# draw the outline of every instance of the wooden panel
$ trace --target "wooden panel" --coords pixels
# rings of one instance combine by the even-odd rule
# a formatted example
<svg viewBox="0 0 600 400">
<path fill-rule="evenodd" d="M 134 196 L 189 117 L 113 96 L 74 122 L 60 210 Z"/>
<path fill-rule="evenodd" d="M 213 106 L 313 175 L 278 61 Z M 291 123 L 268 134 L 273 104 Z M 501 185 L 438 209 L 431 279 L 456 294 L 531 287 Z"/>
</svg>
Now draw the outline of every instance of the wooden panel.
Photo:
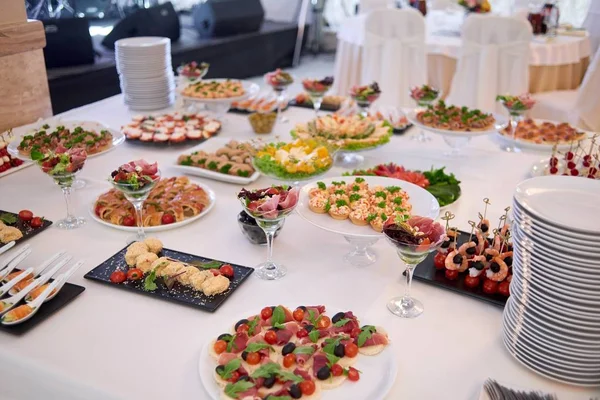
<svg viewBox="0 0 600 400">
<path fill-rule="evenodd" d="M 46 44 L 44 27 L 41 21 L 31 20 L 26 22 L 6 25 L 0 25 L 0 57 L 6 56 L 38 49 L 42 49 Z"/>
<path fill-rule="evenodd" d="M 0 25 L 6 24 L 21 23 L 25 22 L 27 19 L 25 8 L 25 2 L 22 0 L 0 0 L 1 6 L 0 21 Z"/>
</svg>

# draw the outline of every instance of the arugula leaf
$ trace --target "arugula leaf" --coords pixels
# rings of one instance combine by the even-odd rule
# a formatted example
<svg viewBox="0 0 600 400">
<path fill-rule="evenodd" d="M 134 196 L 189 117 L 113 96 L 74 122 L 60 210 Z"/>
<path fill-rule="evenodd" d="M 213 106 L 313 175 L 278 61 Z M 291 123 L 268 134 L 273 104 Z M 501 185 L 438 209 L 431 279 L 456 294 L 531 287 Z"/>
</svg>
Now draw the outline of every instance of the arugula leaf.
<svg viewBox="0 0 600 400">
<path fill-rule="evenodd" d="M 147 275 L 144 281 L 144 290 L 149 291 L 153 291 L 157 289 L 157 286 L 155 282 L 156 276 L 156 271 L 157 270 L 153 269 L 148 276 Z"/>
<path fill-rule="evenodd" d="M 30 156 L 33 161 L 38 161 L 43 159 L 44 158 L 44 154 L 40 151 L 36 149 L 34 149 L 30 152 Z"/>
<path fill-rule="evenodd" d="M 272 325 L 279 324 L 283 324 L 285 321 L 285 313 L 282 307 L 283 306 L 277 306 L 273 311 L 271 319 L 271 323 Z"/>
<path fill-rule="evenodd" d="M 315 329 L 311 331 L 308 336 L 313 343 L 315 343 L 319 340 L 320 336 L 319 330 Z"/>
<path fill-rule="evenodd" d="M 236 399 L 238 394 L 246 391 L 253 387 L 254 387 L 255 384 L 251 382 L 247 381 L 239 381 L 235 383 L 230 383 L 226 385 L 224 391 L 226 395 L 232 398 Z"/>
<path fill-rule="evenodd" d="M 11 225 L 17 222 L 17 217 L 13 214 L 7 213 L 4 213 L 0 214 L 0 220 L 4 222 L 6 224 Z"/>
<path fill-rule="evenodd" d="M 238 370 L 240 368 L 241 364 L 241 363 L 240 359 L 236 358 L 224 365 L 224 369 L 221 371 L 217 371 L 220 377 L 226 380 L 230 378 L 231 378 L 233 372 Z"/>
<path fill-rule="evenodd" d="M 245 350 L 249 353 L 256 352 L 260 351 L 260 350 L 268 348 L 268 349 L 273 350 L 273 347 L 265 343 L 261 343 L 255 342 L 257 343 L 252 343 L 248 344 Z"/>
<path fill-rule="evenodd" d="M 228 339 L 223 339 L 227 344 L 226 352 L 230 352 L 235 348 L 237 351 L 237 347 L 234 342 L 237 336 L 238 335 L 233 335 L 227 340 Z"/>
<path fill-rule="evenodd" d="M 259 317 L 257 315 L 255 318 L 249 321 L 248 325 L 249 327 L 248 332 L 252 337 L 254 334 L 254 332 L 257 326 L 259 321 Z"/>
<path fill-rule="evenodd" d="M 372 337 L 372 334 L 376 332 L 376 328 L 371 325 L 367 325 L 362 327 L 361 332 L 358 336 L 357 340 L 357 344 L 359 348 L 362 347 L 367 340 Z"/>
<path fill-rule="evenodd" d="M 456 179 L 455 175 L 451 173 L 449 175 L 444 172 L 445 168 L 435 169 L 433 167 L 428 171 L 424 171 L 423 174 L 430 182 L 430 186 L 426 188 L 439 202 L 440 206 L 444 206 L 452 203 L 458 199 L 461 194 L 460 181 Z"/>
<path fill-rule="evenodd" d="M 274 374 L 278 373 L 281 369 L 281 366 L 276 363 L 272 362 L 263 365 L 260 367 L 250 375 L 252 379 L 261 378 L 267 378 Z"/>
<path fill-rule="evenodd" d="M 293 373 L 288 371 L 280 370 L 277 374 L 281 379 L 282 377 L 284 381 L 291 381 L 295 383 L 299 383 L 303 381 L 303 378 Z"/>
<path fill-rule="evenodd" d="M 308 320 L 311 324 L 312 325 L 316 327 L 317 323 L 320 318 L 321 317 L 317 318 L 316 313 L 313 309 L 308 309 L 308 314 L 307 318 Z"/>
<path fill-rule="evenodd" d="M 188 264 L 205 269 L 217 269 L 221 267 L 222 263 L 217 261 L 203 262 L 193 260 L 195 261 L 188 262 Z"/>
<path fill-rule="evenodd" d="M 333 324 L 334 327 L 342 327 L 352 319 L 346 318 L 342 318 Z"/>
<path fill-rule="evenodd" d="M 270 395 L 269 397 L 268 395 L 268 400 L 292 400 L 292 397 L 286 395 L 280 396 L 276 396 Z"/>
<path fill-rule="evenodd" d="M 326 356 L 328 360 L 327 366 L 330 368 L 340 360 L 341 358 L 334 355 L 333 354 L 325 353 Z"/>
<path fill-rule="evenodd" d="M 316 350 L 311 346 L 299 346 L 298 348 L 297 346 L 293 352 L 295 354 L 307 354 L 312 355 Z"/>
</svg>

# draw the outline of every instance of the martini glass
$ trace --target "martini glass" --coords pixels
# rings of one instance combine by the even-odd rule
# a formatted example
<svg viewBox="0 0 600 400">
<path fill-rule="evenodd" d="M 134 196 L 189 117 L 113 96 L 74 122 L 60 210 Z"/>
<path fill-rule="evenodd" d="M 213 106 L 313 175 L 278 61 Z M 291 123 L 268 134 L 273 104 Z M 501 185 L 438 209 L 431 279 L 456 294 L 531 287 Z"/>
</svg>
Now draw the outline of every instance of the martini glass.
<svg viewBox="0 0 600 400">
<path fill-rule="evenodd" d="M 502 147 L 503 151 L 516 153 L 521 152 L 521 148 L 517 147 L 516 134 L 516 129 L 520 121 L 524 120 L 526 114 L 528 110 L 521 109 L 517 110 L 511 108 L 504 102 L 501 103 L 507 110 L 509 114 L 509 122 L 508 126 L 510 127 L 511 131 L 512 142 L 509 143 Z"/>
<path fill-rule="evenodd" d="M 257 224 L 265 233 L 267 240 L 267 260 L 255 267 L 255 273 L 260 279 L 269 280 L 276 280 L 281 278 L 286 275 L 287 269 L 284 265 L 277 263 L 272 260 L 274 238 L 277 232 L 283 225 L 285 220 L 293 211 L 298 203 L 293 206 L 283 210 L 277 210 L 263 213 L 256 210 L 252 210 L 248 209 L 243 199 L 240 200 L 245 212 L 251 217 L 255 219 Z"/>
<path fill-rule="evenodd" d="M 441 96 L 441 91 L 431 87 L 431 93 L 437 93 L 436 97 L 429 97 L 426 99 L 423 98 L 419 99 L 415 99 L 412 95 L 411 91 L 411 97 L 416 103 L 419 108 L 424 109 L 428 108 L 431 105 Z M 423 129 L 419 129 L 419 136 L 413 136 L 410 140 L 416 140 L 420 142 L 426 142 L 431 140 L 431 137 L 427 135 Z"/>
<path fill-rule="evenodd" d="M 76 180 L 76 172 L 65 172 L 60 174 L 48 174 L 61 189 L 63 193 L 66 205 L 66 210 L 67 214 L 65 218 L 55 222 L 54 225 L 60 229 L 70 230 L 75 229 L 85 224 L 86 220 L 82 217 L 77 217 L 73 215 L 72 211 L 71 196 L 73 185 Z"/>
<path fill-rule="evenodd" d="M 153 180 L 147 181 L 144 185 L 140 187 L 140 184 L 134 184 L 115 182 L 112 177 L 108 179 L 116 189 L 122 192 L 125 197 L 133 206 L 136 212 L 137 234 L 127 238 L 127 243 L 130 243 L 146 239 L 143 222 L 143 205 L 149 194 L 159 180 L 161 175 L 160 170 L 158 170 Z"/>
<path fill-rule="evenodd" d="M 359 108 L 359 115 L 366 117 L 369 115 L 369 109 L 373 102 L 377 100 L 379 97 L 379 95 L 368 96 L 370 97 L 367 99 L 360 99 L 356 97 L 352 97 L 353 99 L 356 103 Z"/>
<path fill-rule="evenodd" d="M 290 83 L 275 85 L 277 86 L 273 86 L 273 90 L 274 90 L 277 96 L 277 123 L 287 123 L 289 120 L 281 114 L 282 108 L 285 101 L 287 97 L 287 88 L 291 83 Z"/>
</svg>

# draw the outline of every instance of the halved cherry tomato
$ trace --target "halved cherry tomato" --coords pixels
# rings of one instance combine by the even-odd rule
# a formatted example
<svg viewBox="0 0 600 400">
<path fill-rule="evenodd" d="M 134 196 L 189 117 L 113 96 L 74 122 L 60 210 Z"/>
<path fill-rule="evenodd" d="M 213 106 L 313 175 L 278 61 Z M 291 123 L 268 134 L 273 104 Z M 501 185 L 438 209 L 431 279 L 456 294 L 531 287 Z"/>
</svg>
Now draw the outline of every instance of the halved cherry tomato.
<svg viewBox="0 0 600 400">
<path fill-rule="evenodd" d="M 448 270 L 448 268 L 445 272 L 445 277 L 450 280 L 454 280 L 457 279 L 459 272 L 458 274 L 458 270 Z"/>
<path fill-rule="evenodd" d="M 440 252 L 439 252 L 435 255 L 434 260 L 434 264 L 435 268 L 439 270 L 443 270 L 445 268 L 445 264 L 446 254 L 444 254 Z"/>
<path fill-rule="evenodd" d="M 473 277 L 469 275 L 467 275 L 464 280 L 465 287 L 466 286 L 470 288 L 474 288 L 480 285 L 480 280 L 479 276 L 475 277 Z"/>
<path fill-rule="evenodd" d="M 266 320 L 272 316 L 273 310 L 270 308 L 272 307 L 266 307 L 261 310 L 261 318 L 265 320 Z"/>
<path fill-rule="evenodd" d="M 293 313 L 293 319 L 298 322 L 301 322 L 304 318 L 304 310 L 300 308 L 297 308 Z"/>
<path fill-rule="evenodd" d="M 289 368 L 296 363 L 296 355 L 292 353 L 288 353 L 290 354 L 285 355 L 283 359 L 283 365 L 285 368 Z"/>
<path fill-rule="evenodd" d="M 170 224 L 175 222 L 175 218 L 174 215 L 167 213 L 165 213 L 161 218 L 161 222 L 163 225 Z"/>
<path fill-rule="evenodd" d="M 358 353 L 358 346 L 352 342 L 350 342 L 346 344 L 344 349 L 345 351 L 344 353 L 346 357 L 352 358 L 356 356 Z"/>
<path fill-rule="evenodd" d="M 308 331 L 305 329 L 301 329 L 297 331 L 296 336 L 300 339 L 308 336 Z"/>
<path fill-rule="evenodd" d="M 359 337 L 357 336 L 361 333 L 361 329 L 357 327 L 358 328 L 353 328 L 350 334 L 351 337 L 354 338 Z"/>
<path fill-rule="evenodd" d="M 498 290 L 498 283 L 494 281 L 487 279 L 486 278 L 483 284 L 483 289 L 484 293 L 489 294 L 495 294 Z"/>
<path fill-rule="evenodd" d="M 277 341 L 277 335 L 275 331 L 270 331 L 272 330 L 268 331 L 267 331 L 264 336 L 264 339 L 266 343 L 272 345 L 276 343 Z"/>
<path fill-rule="evenodd" d="M 258 207 L 261 204 L 257 201 L 251 201 L 247 206 L 250 211 L 255 211 Z"/>
<path fill-rule="evenodd" d="M 228 380 L 229 382 L 236 383 L 240 376 L 240 373 L 237 371 L 233 371 L 231 374 L 231 376 Z"/>
<path fill-rule="evenodd" d="M 226 342 L 223 340 L 218 340 L 214 343 L 213 348 L 216 354 L 220 354 L 224 352 L 227 348 L 227 342 Z"/>
<path fill-rule="evenodd" d="M 498 286 L 497 293 L 499 294 L 507 297 L 510 296 L 510 282 L 509 282 L 505 280 L 505 281 L 500 282 Z"/>
<path fill-rule="evenodd" d="M 127 279 L 133 281 L 141 279 L 143 277 L 143 273 L 140 269 L 136 268 L 131 268 L 127 273 Z"/>
<path fill-rule="evenodd" d="M 358 370 L 352 367 L 349 367 L 348 372 L 348 379 L 351 381 L 357 381 L 360 379 L 360 375 Z"/>
<path fill-rule="evenodd" d="M 257 365 L 260 361 L 260 354 L 256 352 L 251 352 L 250 354 L 249 352 L 246 358 L 246 362 L 250 365 Z"/>
<path fill-rule="evenodd" d="M 231 278 L 235 277 L 234 276 L 234 271 L 232 266 L 228 264 L 223 264 L 219 269 L 220 273 L 226 277 Z"/>
<path fill-rule="evenodd" d="M 338 364 L 334 364 L 331 368 L 331 372 L 333 376 L 341 376 L 343 373 L 343 368 Z"/>
<path fill-rule="evenodd" d="M 331 320 L 328 316 L 322 315 L 317 322 L 317 328 L 320 329 L 324 329 L 328 328 L 331 324 Z"/>
<path fill-rule="evenodd" d="M 308 396 L 312 395 L 315 392 L 316 388 L 315 383 L 311 380 L 305 380 L 299 384 L 299 388 L 300 388 L 302 394 Z"/>
<path fill-rule="evenodd" d="M 36 229 L 42 227 L 44 222 L 44 219 L 40 217 L 35 217 L 31 219 L 30 223 L 29 223 L 32 228 Z"/>
<path fill-rule="evenodd" d="M 249 325 L 244 323 L 243 323 L 239 325 L 236 331 L 237 332 L 248 332 L 249 328 Z"/>
<path fill-rule="evenodd" d="M 126 273 L 120 270 L 117 270 L 110 274 L 110 281 L 114 283 L 120 283 L 124 282 L 127 278 L 127 277 Z"/>
<path fill-rule="evenodd" d="M 135 217 L 131 216 L 125 216 L 122 221 L 122 225 L 125 226 L 132 226 L 136 225 L 136 222 Z"/>
<path fill-rule="evenodd" d="M 27 222 L 31 221 L 34 216 L 32 212 L 28 210 L 22 210 L 18 213 L 18 217 L 21 221 L 26 222 Z"/>
</svg>

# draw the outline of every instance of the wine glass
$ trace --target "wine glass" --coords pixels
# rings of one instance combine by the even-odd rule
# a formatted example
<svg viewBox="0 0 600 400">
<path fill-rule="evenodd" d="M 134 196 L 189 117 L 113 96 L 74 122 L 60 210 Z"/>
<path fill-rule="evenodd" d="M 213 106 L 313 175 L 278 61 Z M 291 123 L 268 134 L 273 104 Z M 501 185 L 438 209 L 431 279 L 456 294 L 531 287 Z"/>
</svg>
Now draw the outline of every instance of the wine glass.
<svg viewBox="0 0 600 400">
<path fill-rule="evenodd" d="M 76 180 L 76 176 L 77 172 L 64 172 L 59 174 L 49 174 L 57 185 L 61 188 L 65 199 L 66 207 L 66 217 L 54 223 L 57 228 L 68 230 L 75 229 L 85 224 L 86 220 L 82 217 L 77 217 L 72 214 L 71 195 L 74 183 Z"/>
<path fill-rule="evenodd" d="M 433 104 L 441 95 L 441 91 L 428 85 L 424 85 L 420 87 L 413 87 L 410 91 L 410 96 L 416 103 L 419 108 L 427 108 Z M 427 135 L 423 129 L 419 129 L 419 136 L 413 136 L 410 140 L 416 140 L 420 142 L 426 142 L 431 140 L 431 137 Z"/>
<path fill-rule="evenodd" d="M 272 87 L 277 97 L 277 123 L 284 123 L 288 122 L 288 119 L 281 115 L 282 108 L 285 101 L 287 97 L 287 88 L 294 82 L 294 78 L 288 73 L 284 72 L 280 69 L 278 69 L 273 72 L 267 73 L 265 77 L 266 82 Z"/>
<path fill-rule="evenodd" d="M 160 179 L 161 173 L 158 169 L 153 179 L 149 177 L 145 180 L 143 185 L 138 182 L 134 184 L 127 183 L 115 182 L 110 176 L 109 180 L 116 189 L 122 192 L 125 197 L 133 206 L 136 213 L 137 231 L 136 235 L 132 236 L 127 239 L 128 243 L 139 241 L 146 239 L 143 222 L 143 204 L 148 197 L 150 192 L 158 182 Z"/>
<path fill-rule="evenodd" d="M 333 77 L 327 77 L 322 80 L 308 79 L 303 80 L 303 87 L 307 92 L 313 104 L 315 112 L 315 117 L 318 118 L 318 113 L 320 109 L 323 99 L 325 95 L 333 84 Z"/>
</svg>

